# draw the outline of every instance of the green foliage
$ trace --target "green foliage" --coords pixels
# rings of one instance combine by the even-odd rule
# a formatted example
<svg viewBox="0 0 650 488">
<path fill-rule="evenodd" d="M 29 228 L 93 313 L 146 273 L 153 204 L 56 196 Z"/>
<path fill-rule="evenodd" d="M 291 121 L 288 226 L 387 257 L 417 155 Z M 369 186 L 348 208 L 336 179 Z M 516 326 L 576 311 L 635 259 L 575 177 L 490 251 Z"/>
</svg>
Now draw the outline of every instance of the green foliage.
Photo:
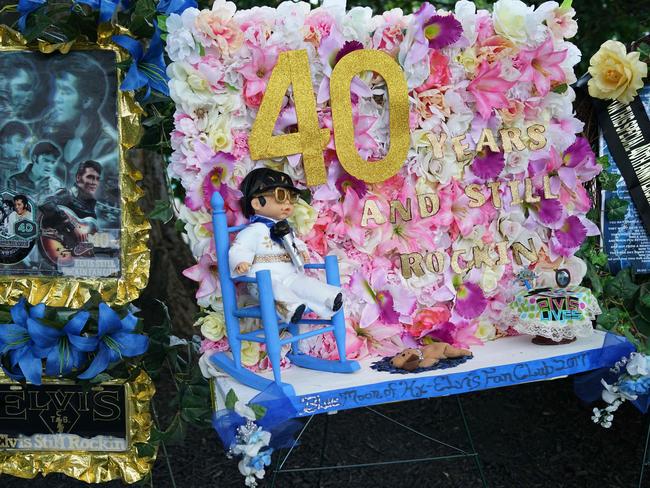
<svg viewBox="0 0 650 488">
<path fill-rule="evenodd" d="M 619 220 L 623 220 L 626 214 L 628 208 L 629 202 L 616 197 L 613 197 L 606 202 L 605 208 L 607 215 L 608 219 L 614 221 Z"/>
</svg>

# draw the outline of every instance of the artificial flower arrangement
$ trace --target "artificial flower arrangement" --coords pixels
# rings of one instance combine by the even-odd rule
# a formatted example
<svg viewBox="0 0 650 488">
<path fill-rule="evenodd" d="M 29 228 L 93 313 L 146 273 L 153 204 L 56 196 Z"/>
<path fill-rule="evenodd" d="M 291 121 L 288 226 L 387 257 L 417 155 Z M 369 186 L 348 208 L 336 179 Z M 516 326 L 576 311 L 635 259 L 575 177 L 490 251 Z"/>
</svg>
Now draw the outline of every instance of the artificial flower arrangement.
<svg viewBox="0 0 650 488">
<path fill-rule="evenodd" d="M 637 352 L 632 352 L 629 356 L 624 357 L 620 360 L 609 370 L 608 375 L 599 381 L 603 388 L 601 395 L 602 399 L 609 405 L 602 409 L 594 407 L 592 420 L 605 428 L 610 428 L 614 417 L 614 412 L 626 401 L 632 402 L 642 413 L 646 413 L 650 404 L 650 356 Z"/>
<path fill-rule="evenodd" d="M 75 311 L 64 309 L 46 308 L 44 304 L 30 306 L 22 299 L 9 309 L 9 316 L 3 321 L 11 323 L 0 324 L 0 363 L 4 372 L 13 379 L 40 385 L 44 376 L 74 378 L 81 380 L 94 380 L 111 367 L 126 359 L 142 355 L 148 350 L 149 338 L 138 332 L 138 320 L 129 310 L 123 318 L 105 303 L 99 303 L 99 308 Z"/>
<path fill-rule="evenodd" d="M 273 386 L 259 394 L 247 404 L 239 400 L 234 391 L 230 390 L 226 396 L 224 408 L 214 413 L 213 425 L 227 449 L 227 456 L 231 458 L 241 456 L 238 466 L 240 472 L 245 478 L 245 484 L 249 487 L 257 487 L 257 480 L 263 479 L 266 467 L 270 465 L 273 450 L 290 447 L 295 443 L 294 435 L 303 423 L 293 418 L 297 412 L 289 399 Z"/>
<path fill-rule="evenodd" d="M 183 273 L 200 284 L 196 297 L 204 313 L 197 323 L 204 336 L 202 351 L 207 354 L 228 349 L 222 312 L 212 231 L 210 197 L 217 190 L 225 199 L 229 226 L 245 223 L 239 204 L 239 183 L 253 168 L 266 165 L 289 174 L 299 187 L 306 187 L 306 178 L 300 155 L 257 161 L 251 158 L 248 138 L 279 55 L 288 50 L 307 50 L 320 125 L 330 130 L 330 140 L 325 150 L 327 183 L 309 188 L 297 205 L 292 225 L 311 251 L 313 261 L 327 254 L 337 254 L 341 268 L 347 324 L 347 355 L 355 360 L 368 356 L 392 356 L 404 348 L 437 339 L 464 348 L 513 332 L 501 315 L 517 290 L 512 279 L 522 267 L 514 262 L 455 274 L 451 269 L 406 279 L 400 271 L 400 254 L 435 248 L 447 254 L 503 240 L 533 242 L 545 264 L 568 269 L 576 283 L 586 274 L 586 264 L 574 255 L 588 235 L 598 235 L 598 229 L 586 216 L 593 203 L 584 185 L 602 171 L 586 139 L 577 135 L 584 127 L 572 112 L 574 67 L 581 57 L 577 47 L 567 40 L 577 33 L 571 2 L 546 2 L 534 9 L 517 0 L 497 0 L 491 13 L 463 0 L 450 12 L 425 2 L 413 15 L 396 9 L 373 16 L 370 8 L 356 7 L 348 11 L 337 1 L 312 10 L 308 3 L 283 2 L 277 8 L 261 7 L 238 12 L 232 2 L 217 0 L 211 10 L 188 9 L 168 17 L 165 24 L 171 95 L 177 106 L 171 140 L 174 151 L 167 171 L 183 190 L 180 218 L 197 263 Z M 358 49 L 380 50 L 393 58 L 405 75 L 409 95 L 410 148 L 404 165 L 396 175 L 380 183 L 366 183 L 347 174 L 337 159 L 328 81 L 338 61 Z M 368 161 L 382 159 L 389 146 L 387 88 L 381 77 L 362 72 L 351 84 L 355 148 Z M 497 147 L 480 151 L 474 159 L 460 164 L 449 147 L 437 158 L 431 136 L 467 134 L 474 143 L 485 128 L 524 127 L 539 120 L 545 124 L 548 144 L 541 149 L 506 152 Z M 525 205 L 514 205 L 512 196 L 503 191 L 501 209 L 490 206 L 471 207 L 463 185 L 530 178 L 535 195 L 543 192 L 545 174 L 558 198 Z M 371 199 L 386 216 L 393 200 L 417 202 L 417 195 L 432 191 L 440 197 L 440 210 L 434 217 L 424 218 L 414 211 L 411 220 L 359 225 L 365 202 Z M 325 358 L 338 357 L 333 338 L 327 334 L 305 341 L 306 353 Z M 253 342 L 243 344 L 242 362 L 254 370 L 269 368 L 263 345 Z M 295 132 L 297 118 L 293 99 L 287 95 L 276 125 L 276 134 Z"/>
</svg>

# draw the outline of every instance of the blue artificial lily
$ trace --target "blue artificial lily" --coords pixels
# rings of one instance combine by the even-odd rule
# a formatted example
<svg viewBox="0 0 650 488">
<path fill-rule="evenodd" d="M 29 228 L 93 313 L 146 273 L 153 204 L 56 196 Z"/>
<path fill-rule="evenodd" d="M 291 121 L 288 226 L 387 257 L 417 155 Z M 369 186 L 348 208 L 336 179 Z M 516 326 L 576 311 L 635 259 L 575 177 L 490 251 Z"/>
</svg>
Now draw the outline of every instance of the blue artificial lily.
<svg viewBox="0 0 650 488">
<path fill-rule="evenodd" d="M 82 336 L 81 333 L 89 317 L 89 313 L 84 310 L 75 314 L 62 329 L 58 329 L 45 326 L 34 319 L 27 319 L 28 327 L 33 341 L 39 349 L 45 353 L 46 361 L 46 374 L 50 376 L 56 376 L 70 373 L 73 369 L 79 369 L 87 360 L 88 353 L 97 350 L 98 341 L 97 337 L 90 337 Z"/>
<path fill-rule="evenodd" d="M 21 15 L 18 21 L 18 27 L 21 32 L 25 32 L 27 16 L 45 4 L 47 0 L 19 0 L 17 10 Z"/>
<path fill-rule="evenodd" d="M 18 380 L 25 378 L 31 383 L 40 385 L 42 374 L 42 359 L 46 352 L 37 347 L 32 338 L 32 333 L 29 329 L 29 321 L 36 323 L 38 319 L 42 319 L 45 313 L 45 304 L 40 304 L 33 307 L 27 312 L 24 299 L 20 299 L 20 301 L 10 309 L 13 323 L 0 325 L 0 356 L 9 353 L 10 370 L 3 365 L 3 370 L 12 378 Z"/>
<path fill-rule="evenodd" d="M 98 347 L 96 355 L 87 370 L 77 377 L 81 379 L 89 379 L 93 378 L 105 370 L 108 366 L 124 357 L 134 357 L 145 353 L 148 347 L 148 337 L 134 332 L 138 319 L 129 312 L 124 319 L 120 319 L 117 313 L 103 302 L 99 306 L 98 329 Z"/>
<path fill-rule="evenodd" d="M 131 1 L 119 0 L 75 0 L 75 3 L 88 5 L 93 10 L 99 10 L 99 22 L 107 22 L 111 20 L 117 9 L 121 6 L 123 10 L 127 10 L 130 6 Z"/>
<path fill-rule="evenodd" d="M 133 61 L 120 87 L 122 91 L 135 90 L 146 86 L 147 88 L 145 99 L 149 97 L 151 88 L 168 96 L 169 94 L 167 83 L 169 79 L 166 73 L 166 66 L 163 55 L 163 44 L 161 38 L 161 33 L 156 23 L 154 22 L 155 30 L 148 49 L 146 53 L 143 52 L 142 44 L 136 40 L 128 36 L 122 35 L 116 35 L 112 37 L 114 42 L 128 51 L 132 57 Z"/>
<path fill-rule="evenodd" d="M 196 0 L 160 0 L 157 5 L 157 11 L 163 14 L 168 15 L 172 14 L 172 13 L 181 15 L 180 14 L 188 8 L 197 8 L 198 4 L 197 4 Z"/>
</svg>

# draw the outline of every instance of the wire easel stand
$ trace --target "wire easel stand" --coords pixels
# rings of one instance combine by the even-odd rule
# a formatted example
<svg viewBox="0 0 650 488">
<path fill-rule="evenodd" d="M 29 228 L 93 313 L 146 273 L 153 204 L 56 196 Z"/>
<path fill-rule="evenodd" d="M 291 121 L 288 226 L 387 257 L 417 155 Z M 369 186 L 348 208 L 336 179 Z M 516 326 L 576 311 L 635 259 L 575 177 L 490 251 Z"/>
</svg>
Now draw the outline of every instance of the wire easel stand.
<svg viewBox="0 0 650 488">
<path fill-rule="evenodd" d="M 278 457 L 273 473 L 270 486 L 275 487 L 278 476 L 284 473 L 317 472 L 319 477 L 316 486 L 321 487 L 321 477 L 324 472 L 347 469 L 365 469 L 375 467 L 436 461 L 473 459 L 483 487 L 487 488 L 488 484 L 484 475 L 479 455 L 475 448 L 468 422 L 463 409 L 460 397 L 456 395 L 456 401 L 469 446 L 468 450 L 457 447 L 430 436 L 384 414 L 371 407 L 362 407 L 367 411 L 416 435 L 448 449 L 449 454 L 405 459 L 392 459 L 375 462 L 347 464 L 324 465 L 328 443 L 330 415 L 325 415 L 324 423 L 323 436 L 320 452 L 320 457 L 318 466 L 291 468 L 284 467 L 297 446 L 302 436 L 306 432 L 314 418 L 314 415 L 310 416 L 294 442 L 284 456 Z"/>
</svg>

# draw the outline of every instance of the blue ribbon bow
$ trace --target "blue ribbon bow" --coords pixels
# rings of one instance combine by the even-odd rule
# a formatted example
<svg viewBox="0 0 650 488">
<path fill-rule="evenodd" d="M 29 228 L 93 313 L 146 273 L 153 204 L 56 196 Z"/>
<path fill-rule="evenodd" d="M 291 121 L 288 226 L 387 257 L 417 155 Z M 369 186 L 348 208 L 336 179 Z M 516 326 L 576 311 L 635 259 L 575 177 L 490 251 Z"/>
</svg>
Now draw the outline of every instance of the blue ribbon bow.
<svg viewBox="0 0 650 488">
<path fill-rule="evenodd" d="M 163 55 L 163 44 L 161 38 L 161 34 L 156 22 L 154 21 L 155 31 L 150 43 L 148 50 L 144 53 L 142 46 L 138 41 L 128 36 L 122 35 L 116 35 L 112 37 L 114 42 L 128 51 L 132 57 L 133 61 L 120 87 L 122 91 L 135 90 L 146 86 L 147 89 L 145 99 L 149 97 L 151 88 L 168 96 L 169 94 L 167 83 L 169 79 L 166 73 L 166 66 Z"/>
</svg>

